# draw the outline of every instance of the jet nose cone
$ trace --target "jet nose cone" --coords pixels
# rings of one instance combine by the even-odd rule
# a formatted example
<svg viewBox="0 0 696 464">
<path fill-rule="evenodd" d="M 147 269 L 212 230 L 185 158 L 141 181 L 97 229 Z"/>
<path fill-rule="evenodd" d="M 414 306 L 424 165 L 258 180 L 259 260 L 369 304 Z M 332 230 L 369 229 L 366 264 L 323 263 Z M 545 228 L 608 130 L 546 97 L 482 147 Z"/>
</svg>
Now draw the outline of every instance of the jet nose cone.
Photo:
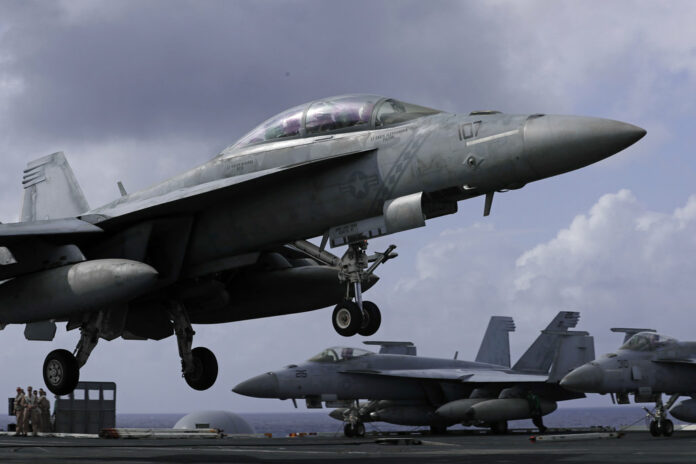
<svg viewBox="0 0 696 464">
<path fill-rule="evenodd" d="M 646 134 L 645 130 L 634 125 L 618 121 L 598 118 L 574 116 L 548 115 L 537 117 L 531 117 L 525 122 L 524 133 L 525 154 L 531 166 L 541 178 L 547 177 L 580 168 L 604 159 L 632 145 Z"/>
<path fill-rule="evenodd" d="M 277 398 L 279 395 L 279 382 L 276 374 L 270 372 L 252 378 L 242 382 L 232 389 L 233 392 L 246 396 L 261 398 Z"/>
<path fill-rule="evenodd" d="M 560 386 L 569 390 L 586 393 L 601 393 L 603 378 L 603 372 L 600 367 L 589 364 L 584 365 L 579 367 L 567 374 L 560 382 Z"/>
</svg>

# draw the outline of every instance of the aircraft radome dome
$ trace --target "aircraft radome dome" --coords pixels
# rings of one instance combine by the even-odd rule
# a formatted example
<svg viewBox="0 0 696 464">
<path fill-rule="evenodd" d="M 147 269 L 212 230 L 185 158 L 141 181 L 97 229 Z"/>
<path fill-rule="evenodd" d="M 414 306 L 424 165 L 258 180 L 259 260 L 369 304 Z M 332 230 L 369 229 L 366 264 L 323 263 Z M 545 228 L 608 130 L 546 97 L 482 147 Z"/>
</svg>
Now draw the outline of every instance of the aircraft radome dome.
<svg viewBox="0 0 696 464">
<path fill-rule="evenodd" d="M 190 429 L 213 428 L 219 429 L 228 434 L 251 434 L 255 433 L 254 428 L 244 419 L 238 415 L 228 411 L 200 411 L 190 413 L 183 417 L 174 425 L 173 429 Z"/>
</svg>

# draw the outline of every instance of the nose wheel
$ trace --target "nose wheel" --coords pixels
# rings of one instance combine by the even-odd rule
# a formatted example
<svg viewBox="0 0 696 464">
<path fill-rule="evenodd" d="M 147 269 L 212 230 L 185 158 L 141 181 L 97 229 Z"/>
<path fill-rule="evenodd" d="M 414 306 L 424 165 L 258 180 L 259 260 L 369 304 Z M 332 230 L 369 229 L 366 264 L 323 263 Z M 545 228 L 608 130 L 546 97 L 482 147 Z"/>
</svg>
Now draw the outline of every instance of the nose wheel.
<svg viewBox="0 0 696 464">
<path fill-rule="evenodd" d="M 655 437 L 663 436 L 667 437 L 672 436 L 674 429 L 674 425 L 672 421 L 667 418 L 667 413 L 672 406 L 680 396 L 679 394 L 673 394 L 668 401 L 667 404 L 663 404 L 661 394 L 658 398 L 654 411 L 649 411 L 646 407 L 645 409 L 650 419 L 649 430 L 651 435 Z"/>
<path fill-rule="evenodd" d="M 377 332 L 381 324 L 381 313 L 376 303 L 362 300 L 362 282 L 381 264 L 398 255 L 392 251 L 397 247 L 391 244 L 384 253 L 377 253 L 371 257 L 366 254 L 367 241 L 350 244 L 340 261 L 339 279 L 346 284 L 346 298 L 335 307 L 332 316 L 333 327 L 340 335 L 348 337 L 357 334 L 364 336 L 371 336 Z"/>
</svg>

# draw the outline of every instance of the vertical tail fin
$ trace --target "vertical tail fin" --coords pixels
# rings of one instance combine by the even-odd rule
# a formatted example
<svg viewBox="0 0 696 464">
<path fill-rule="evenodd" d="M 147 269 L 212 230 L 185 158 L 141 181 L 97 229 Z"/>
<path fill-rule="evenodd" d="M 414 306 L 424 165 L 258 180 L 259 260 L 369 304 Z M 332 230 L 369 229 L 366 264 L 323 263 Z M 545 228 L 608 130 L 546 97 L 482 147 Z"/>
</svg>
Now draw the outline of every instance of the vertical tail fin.
<svg viewBox="0 0 696 464">
<path fill-rule="evenodd" d="M 579 312 L 561 311 L 542 332 L 522 356 L 512 369 L 544 373 L 548 373 L 555 356 L 558 344 L 562 337 L 567 334 L 568 328 L 574 328 L 579 320 Z"/>
<path fill-rule="evenodd" d="M 567 374 L 574 369 L 595 359 L 594 340 L 587 332 L 579 331 L 569 331 L 565 335 L 561 335 L 549 374 L 548 382 L 558 382 Z"/>
<path fill-rule="evenodd" d="M 510 356 L 509 333 L 515 331 L 515 325 L 512 317 L 498 316 L 492 316 L 490 320 L 475 361 L 477 362 L 493 364 L 510 367 Z"/>
<path fill-rule="evenodd" d="M 89 206 L 68 162 L 63 152 L 57 152 L 29 163 L 24 171 L 23 181 L 24 195 L 21 217 L 22 222 L 50 219 L 56 219 L 77 216 L 89 210 Z"/>
</svg>

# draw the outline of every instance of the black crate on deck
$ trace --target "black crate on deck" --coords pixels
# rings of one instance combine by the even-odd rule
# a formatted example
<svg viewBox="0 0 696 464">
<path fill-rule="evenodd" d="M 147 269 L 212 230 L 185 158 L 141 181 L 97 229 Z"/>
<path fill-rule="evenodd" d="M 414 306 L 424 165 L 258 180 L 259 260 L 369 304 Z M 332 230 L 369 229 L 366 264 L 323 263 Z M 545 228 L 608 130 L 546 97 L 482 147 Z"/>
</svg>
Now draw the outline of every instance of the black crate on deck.
<svg viewBox="0 0 696 464">
<path fill-rule="evenodd" d="M 104 428 L 113 428 L 116 424 L 116 384 L 112 382 L 79 382 L 74 391 L 69 395 L 56 398 L 54 408 L 55 420 L 54 431 L 62 433 L 82 433 L 97 434 Z"/>
</svg>

